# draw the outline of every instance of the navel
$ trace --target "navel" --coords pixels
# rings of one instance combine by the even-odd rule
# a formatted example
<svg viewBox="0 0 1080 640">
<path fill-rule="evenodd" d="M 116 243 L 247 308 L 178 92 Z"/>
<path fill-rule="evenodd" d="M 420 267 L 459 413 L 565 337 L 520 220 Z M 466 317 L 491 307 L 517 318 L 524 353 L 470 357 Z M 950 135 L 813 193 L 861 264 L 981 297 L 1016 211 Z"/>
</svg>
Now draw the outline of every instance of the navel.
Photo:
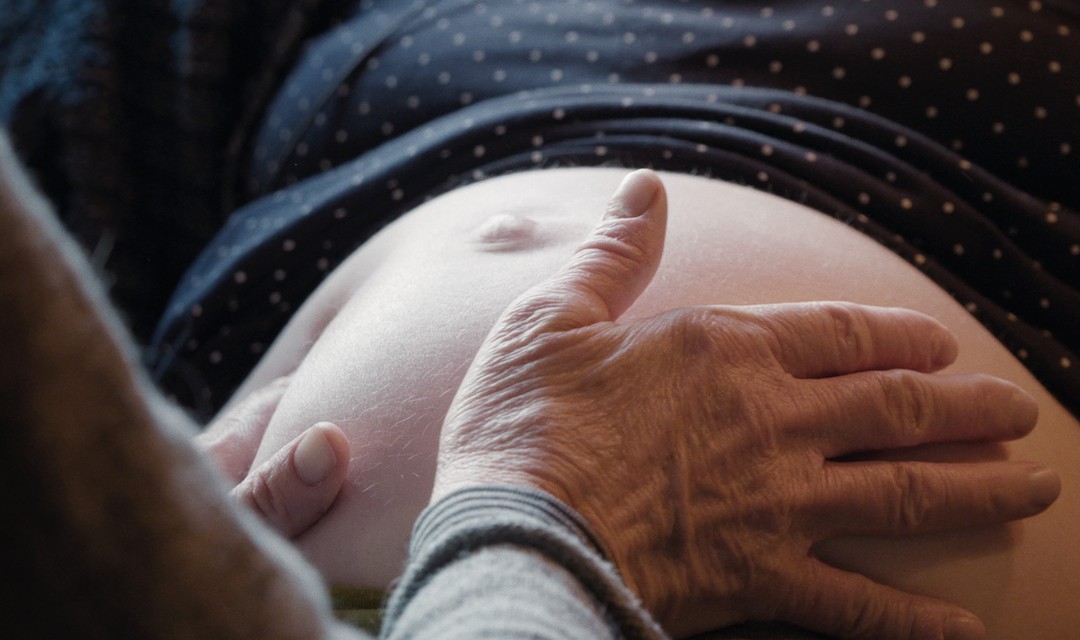
<svg viewBox="0 0 1080 640">
<path fill-rule="evenodd" d="M 518 215 L 508 214 L 497 214 L 486 219 L 473 230 L 470 240 L 480 251 L 515 251 L 525 249 L 535 248 L 543 244 L 543 240 L 538 223 L 530 218 Z"/>
</svg>

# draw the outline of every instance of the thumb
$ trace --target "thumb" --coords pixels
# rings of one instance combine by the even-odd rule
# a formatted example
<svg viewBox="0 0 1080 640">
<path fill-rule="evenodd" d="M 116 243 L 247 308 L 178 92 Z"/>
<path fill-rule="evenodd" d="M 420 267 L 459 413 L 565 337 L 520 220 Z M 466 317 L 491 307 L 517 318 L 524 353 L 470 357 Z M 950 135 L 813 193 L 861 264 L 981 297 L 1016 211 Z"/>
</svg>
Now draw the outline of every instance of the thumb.
<svg viewBox="0 0 1080 640">
<path fill-rule="evenodd" d="M 665 238 L 667 214 L 666 192 L 658 175 L 650 170 L 638 170 L 626 176 L 610 200 L 605 214 L 567 264 L 553 277 L 517 301 L 522 307 L 510 317 L 545 318 L 545 329 L 564 330 L 583 327 L 599 322 L 614 321 L 636 300 L 652 279 L 660 263 Z"/>
<path fill-rule="evenodd" d="M 322 422 L 307 430 L 258 467 L 231 491 L 231 495 L 254 510 L 266 523 L 288 538 L 299 535 L 317 522 L 329 509 L 339 494 L 344 483 L 349 461 L 349 442 L 341 429 L 332 423 Z"/>
</svg>

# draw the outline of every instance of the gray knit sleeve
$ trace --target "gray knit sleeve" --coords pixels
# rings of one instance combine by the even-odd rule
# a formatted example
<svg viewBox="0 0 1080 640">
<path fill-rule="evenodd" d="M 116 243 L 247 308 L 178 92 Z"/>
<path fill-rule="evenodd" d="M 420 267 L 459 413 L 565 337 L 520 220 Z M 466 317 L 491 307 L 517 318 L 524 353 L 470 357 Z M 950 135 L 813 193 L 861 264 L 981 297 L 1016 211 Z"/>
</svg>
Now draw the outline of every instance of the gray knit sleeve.
<svg viewBox="0 0 1080 640">
<path fill-rule="evenodd" d="M 667 638 L 605 558 L 600 544 L 580 515 L 546 493 L 522 488 L 494 486 L 464 489 L 447 496 L 423 512 L 414 527 L 409 564 L 389 602 L 382 627 L 383 638 L 521 638 L 542 639 Z"/>
</svg>

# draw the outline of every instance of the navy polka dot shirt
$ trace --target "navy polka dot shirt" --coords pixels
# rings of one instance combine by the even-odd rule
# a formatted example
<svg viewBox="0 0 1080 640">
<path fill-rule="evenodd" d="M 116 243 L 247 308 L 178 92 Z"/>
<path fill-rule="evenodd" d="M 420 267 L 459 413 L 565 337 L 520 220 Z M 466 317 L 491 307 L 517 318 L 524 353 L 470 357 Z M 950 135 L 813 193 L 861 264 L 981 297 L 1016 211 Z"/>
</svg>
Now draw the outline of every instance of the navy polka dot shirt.
<svg viewBox="0 0 1080 640">
<path fill-rule="evenodd" d="M 1080 7 L 1066 1 L 906 0 L 727 2 L 696 0 L 439 0 L 396 2 L 359 1 L 343 12 L 337 25 L 311 38 L 264 113 L 244 160 L 245 206 L 238 210 L 182 281 L 156 335 L 152 360 L 160 383 L 204 417 L 225 401 L 306 296 L 352 250 L 404 210 L 460 184 L 505 172 L 559 165 L 647 167 L 707 175 L 761 188 L 828 213 L 865 232 L 915 265 L 965 305 L 1074 413 L 1080 412 L 1080 329 L 1080 133 Z"/>
</svg>

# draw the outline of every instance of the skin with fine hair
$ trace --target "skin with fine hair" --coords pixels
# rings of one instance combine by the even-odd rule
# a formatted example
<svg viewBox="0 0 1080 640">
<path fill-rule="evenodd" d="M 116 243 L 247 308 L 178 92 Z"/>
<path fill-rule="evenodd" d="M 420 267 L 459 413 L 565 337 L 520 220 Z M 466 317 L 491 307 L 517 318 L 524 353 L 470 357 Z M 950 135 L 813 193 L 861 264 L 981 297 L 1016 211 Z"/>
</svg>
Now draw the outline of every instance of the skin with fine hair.
<svg viewBox="0 0 1080 640">
<path fill-rule="evenodd" d="M 827 303 L 741 308 L 693 307 L 621 324 L 614 323 L 654 273 L 663 243 L 665 198 L 654 173 L 634 173 L 615 197 L 607 215 L 565 269 L 512 304 L 482 347 L 446 419 L 434 496 L 475 484 L 522 484 L 549 491 L 588 518 L 631 587 L 675 634 L 762 616 L 850 637 L 971 637 L 979 624 L 954 607 L 885 589 L 815 562 L 809 551 L 814 541 L 848 533 L 906 533 L 1021 517 L 1043 509 L 1057 494 L 1045 471 L 1019 462 L 966 466 L 832 460 L 845 453 L 952 439 L 1007 439 L 1025 434 L 1035 422 L 1030 398 L 1006 383 L 985 377 L 926 377 L 956 354 L 947 331 L 920 313 Z M 5 468 L 16 470 L 22 483 L 4 483 L 14 510 L 16 543 L 8 547 L 16 590 L 3 597 L 10 628 L 21 635 L 70 635 L 76 628 L 83 637 L 317 637 L 343 633 L 330 620 L 311 573 L 270 533 L 224 502 L 220 485 L 186 440 L 191 428 L 150 389 L 133 363 L 131 345 L 56 223 L 18 175 L 5 171 L 1 190 L 0 289 L 12 303 L 1 329 Z M 288 446 L 276 473 L 332 489 L 342 454 L 332 427 L 315 426 L 326 447 L 303 438 Z M 882 426 L 873 434 L 843 422 L 852 413 Z M 44 617 L 33 613 L 44 600 L 71 605 Z M 769 396 L 794 399 L 793 413 L 776 410 Z"/>
<path fill-rule="evenodd" d="M 665 193 L 648 173 L 638 175 L 610 204 L 610 215 L 597 226 L 565 269 L 512 304 L 484 343 L 465 383 L 459 379 L 446 390 L 461 389 L 443 428 L 436 497 L 459 486 L 497 482 L 543 487 L 589 515 L 628 581 L 676 635 L 747 619 L 782 619 L 844 637 L 980 637 L 981 623 L 955 607 L 882 587 L 856 574 L 838 571 L 816 560 L 822 542 L 857 532 L 899 534 L 993 522 L 1038 511 L 1058 493 L 1057 476 L 1032 465 L 879 464 L 844 454 L 925 442 L 1005 440 L 1025 434 L 1036 419 L 1032 400 L 1009 383 L 985 376 L 929 375 L 957 357 L 957 340 L 934 319 L 904 310 L 835 303 L 702 306 L 653 305 L 653 311 L 621 314 L 650 279 L 665 240 Z M 297 426 L 275 434 L 272 424 L 262 445 L 270 453 L 303 434 L 311 420 L 347 415 L 356 403 L 371 402 L 348 354 L 367 348 L 361 335 L 386 319 L 353 310 L 360 324 L 344 322 L 324 331 L 298 328 L 312 352 L 298 371 L 274 421 Z M 349 502 L 369 493 L 345 492 L 329 519 L 342 536 L 324 539 L 321 552 L 306 535 L 299 543 L 329 563 L 348 563 L 356 541 L 379 535 L 364 527 L 381 516 Z M 383 463 L 390 483 L 427 451 L 421 445 Z M 335 395 L 354 392 L 341 406 L 303 400 L 329 386 Z M 415 365 L 446 367 L 436 338 Z M 366 488 L 376 455 L 353 467 L 354 481 Z M 380 451 L 377 438 L 353 440 L 354 457 Z M 412 441 L 391 412 L 387 435 L 393 442 Z M 348 423 L 346 434 L 380 433 L 370 422 Z M 505 190 L 492 187 L 493 211 L 503 211 Z M 412 298 L 451 315 L 455 312 L 423 295 Z M 562 226 L 532 229 L 544 243 Z M 440 256 L 440 268 L 454 274 L 454 257 Z M 366 270 L 338 272 L 347 282 L 362 277 Z M 325 319 L 321 304 L 300 311 Z M 311 529 L 317 538 L 327 533 L 326 520 Z M 290 356 L 268 370 L 289 371 Z M 405 362 L 404 397 L 408 401 L 409 358 Z M 498 230 L 506 230 L 506 216 L 497 216 Z M 638 206 L 646 207 L 639 216 L 623 214 Z M 537 254 L 524 251 L 514 259 L 526 260 Z M 361 371 L 379 371 L 364 359 Z M 331 289 L 331 299 L 349 298 Z"/>
<path fill-rule="evenodd" d="M 1018 439 L 1034 427 L 1038 411 L 1033 399 L 1013 384 L 986 376 L 931 376 L 956 358 L 956 341 L 939 322 L 915 312 L 838 303 L 808 303 L 742 307 L 690 307 L 627 322 L 615 322 L 647 286 L 661 258 L 666 220 L 666 197 L 657 175 L 644 170 L 627 176 L 602 220 L 561 271 L 511 304 L 487 337 L 452 404 L 443 429 L 433 498 L 469 484 L 500 482 L 543 488 L 581 512 L 596 528 L 624 577 L 671 634 L 681 635 L 751 619 L 776 619 L 833 635 L 864 638 L 979 637 L 984 632 L 977 618 L 952 605 L 883 587 L 864 577 L 834 569 L 813 558 L 811 547 L 823 539 L 852 534 L 906 534 L 991 523 L 1033 515 L 1052 503 L 1059 489 L 1055 475 L 1029 463 L 1001 462 L 967 465 L 874 461 L 834 461 L 847 454 L 933 442 Z"/>
</svg>

